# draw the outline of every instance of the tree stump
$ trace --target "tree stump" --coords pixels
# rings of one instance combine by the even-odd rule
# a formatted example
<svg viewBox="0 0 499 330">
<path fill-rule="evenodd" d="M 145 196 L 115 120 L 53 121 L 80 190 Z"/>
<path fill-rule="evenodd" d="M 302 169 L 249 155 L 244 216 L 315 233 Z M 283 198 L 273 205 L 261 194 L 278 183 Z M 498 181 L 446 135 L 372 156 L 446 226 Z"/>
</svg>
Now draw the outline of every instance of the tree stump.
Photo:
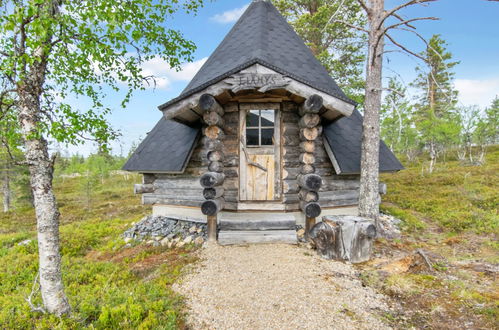
<svg viewBox="0 0 499 330">
<path fill-rule="evenodd" d="M 317 224 L 310 230 L 309 237 L 315 245 L 319 254 L 324 258 L 345 261 L 349 261 L 353 263 L 358 263 L 368 261 L 371 255 L 373 243 L 376 236 L 376 227 L 372 222 L 365 218 L 354 216 L 325 216 L 322 221 Z"/>
</svg>

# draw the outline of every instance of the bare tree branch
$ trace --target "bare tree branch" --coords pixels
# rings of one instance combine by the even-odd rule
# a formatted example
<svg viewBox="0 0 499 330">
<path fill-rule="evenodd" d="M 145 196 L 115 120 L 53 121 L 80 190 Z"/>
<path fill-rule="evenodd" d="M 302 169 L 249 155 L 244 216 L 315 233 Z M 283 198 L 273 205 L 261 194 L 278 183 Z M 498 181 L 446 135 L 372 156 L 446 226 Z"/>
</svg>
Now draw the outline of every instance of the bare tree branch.
<svg viewBox="0 0 499 330">
<path fill-rule="evenodd" d="M 392 16 L 400 20 L 400 21 L 404 21 L 406 20 L 399 15 L 400 14 L 394 13 L 393 12 Z M 403 24 L 410 28 L 415 29 L 416 29 L 416 27 L 406 22 L 406 23 Z"/>
<path fill-rule="evenodd" d="M 357 0 L 357 1 L 360 5 L 366 12 L 368 14 L 372 13 L 371 12 L 371 10 L 364 1 L 365 0 Z"/>
<path fill-rule="evenodd" d="M 416 4 L 422 4 L 430 2 L 434 2 L 438 0 L 411 0 L 407 2 L 393 8 L 391 10 L 385 11 L 385 13 L 383 21 L 387 19 L 388 17 L 394 15 L 392 14 L 406 7 Z"/>
<path fill-rule="evenodd" d="M 389 30 L 390 29 L 396 28 L 402 25 L 404 25 L 408 26 L 413 29 L 415 29 L 416 28 L 407 24 L 415 21 L 428 20 L 439 20 L 439 18 L 435 17 L 419 17 L 417 18 L 416 18 L 405 20 L 396 24 L 391 25 L 385 28 L 384 29 L 385 32 Z"/>
<path fill-rule="evenodd" d="M 334 22 L 340 23 L 357 30 L 367 33 L 369 33 L 369 31 L 363 28 L 357 26 L 345 21 L 341 20 L 335 20 Z"/>
<path fill-rule="evenodd" d="M 397 42 L 387 33 L 385 33 L 385 36 L 395 45 L 400 48 L 404 51 L 424 61 L 426 61 L 426 59 L 422 56 L 410 50 Z"/>
<path fill-rule="evenodd" d="M 391 10 L 385 11 L 383 19 L 381 20 L 379 25 L 376 29 L 380 29 L 387 18 L 391 16 L 398 11 L 406 7 L 416 4 L 425 4 L 425 3 L 437 1 L 438 0 L 411 0 L 407 2 L 393 8 Z"/>
<path fill-rule="evenodd" d="M 342 0 L 342 1 L 335 12 L 333 14 L 325 25 L 323 29 L 322 30 L 323 33 L 327 27 L 333 20 L 335 16 L 339 13 L 341 8 L 343 7 L 345 0 Z"/>
</svg>

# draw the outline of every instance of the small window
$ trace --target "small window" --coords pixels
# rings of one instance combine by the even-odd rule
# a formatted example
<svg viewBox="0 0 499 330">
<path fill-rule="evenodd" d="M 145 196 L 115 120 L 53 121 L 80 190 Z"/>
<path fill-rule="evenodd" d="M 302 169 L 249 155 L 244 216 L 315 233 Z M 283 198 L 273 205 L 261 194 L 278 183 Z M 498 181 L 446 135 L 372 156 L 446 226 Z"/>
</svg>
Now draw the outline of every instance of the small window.
<svg viewBox="0 0 499 330">
<path fill-rule="evenodd" d="M 251 110 L 247 112 L 246 121 L 246 146 L 254 147 L 265 146 L 270 146 L 274 145 L 274 130 L 275 114 L 274 110 Z"/>
</svg>

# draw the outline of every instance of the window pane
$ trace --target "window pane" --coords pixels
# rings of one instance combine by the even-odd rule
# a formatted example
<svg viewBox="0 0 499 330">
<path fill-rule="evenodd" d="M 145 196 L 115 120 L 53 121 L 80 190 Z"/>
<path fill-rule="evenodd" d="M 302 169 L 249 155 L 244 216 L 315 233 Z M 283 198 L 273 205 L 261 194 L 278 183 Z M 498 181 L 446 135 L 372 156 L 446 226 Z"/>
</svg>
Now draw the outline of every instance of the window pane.
<svg viewBox="0 0 499 330">
<path fill-rule="evenodd" d="M 268 127 L 273 127 L 274 125 L 275 118 L 274 111 L 272 110 L 261 110 L 261 126 L 263 127 L 267 126 Z"/>
<path fill-rule="evenodd" d="M 246 129 L 246 145 L 249 146 L 258 146 L 259 144 L 258 133 L 258 129 Z"/>
<path fill-rule="evenodd" d="M 246 122 L 246 126 L 249 127 L 258 127 L 259 114 L 259 110 L 250 110 L 247 114 Z"/>
<path fill-rule="evenodd" d="M 262 129 L 261 144 L 262 145 L 273 145 L 274 129 L 272 128 L 264 128 L 266 129 Z"/>
</svg>

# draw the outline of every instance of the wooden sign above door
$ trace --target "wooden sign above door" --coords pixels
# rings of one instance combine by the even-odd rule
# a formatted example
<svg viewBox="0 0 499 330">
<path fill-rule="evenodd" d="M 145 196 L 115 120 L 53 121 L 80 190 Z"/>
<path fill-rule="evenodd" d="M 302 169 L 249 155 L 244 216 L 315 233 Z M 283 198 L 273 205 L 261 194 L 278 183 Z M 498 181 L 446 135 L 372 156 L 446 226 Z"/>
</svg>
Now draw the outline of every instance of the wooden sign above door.
<svg viewBox="0 0 499 330">
<path fill-rule="evenodd" d="M 239 73 L 241 74 L 236 74 L 227 79 L 226 82 L 232 86 L 231 89 L 234 92 L 245 90 L 256 89 L 260 92 L 264 93 L 270 90 L 282 88 L 286 87 L 292 80 L 285 76 L 278 74 L 267 74 L 245 73 Z"/>
</svg>

